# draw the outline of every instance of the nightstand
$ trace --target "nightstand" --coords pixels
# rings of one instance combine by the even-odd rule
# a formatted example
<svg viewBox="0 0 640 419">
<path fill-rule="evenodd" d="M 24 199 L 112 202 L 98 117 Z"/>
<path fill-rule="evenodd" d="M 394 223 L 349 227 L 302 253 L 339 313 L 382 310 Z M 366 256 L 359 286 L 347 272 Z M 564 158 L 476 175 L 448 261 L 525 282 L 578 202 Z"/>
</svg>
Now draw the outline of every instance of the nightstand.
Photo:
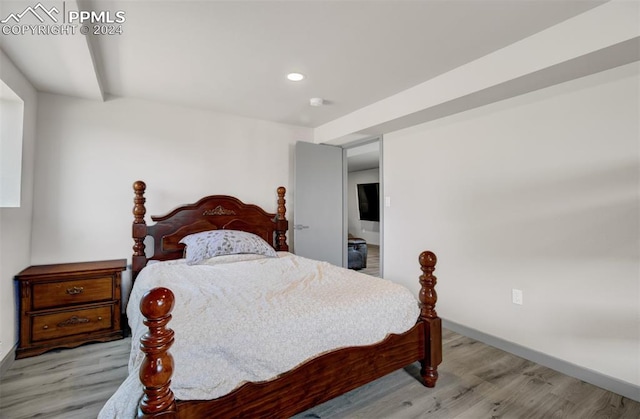
<svg viewBox="0 0 640 419">
<path fill-rule="evenodd" d="M 38 355 L 54 348 L 72 348 L 88 342 L 104 342 L 123 338 L 124 334 L 121 322 L 121 274 L 126 268 L 126 259 L 32 266 L 19 273 L 15 278 L 19 285 L 20 305 L 20 338 L 15 358 L 21 358 Z"/>
</svg>

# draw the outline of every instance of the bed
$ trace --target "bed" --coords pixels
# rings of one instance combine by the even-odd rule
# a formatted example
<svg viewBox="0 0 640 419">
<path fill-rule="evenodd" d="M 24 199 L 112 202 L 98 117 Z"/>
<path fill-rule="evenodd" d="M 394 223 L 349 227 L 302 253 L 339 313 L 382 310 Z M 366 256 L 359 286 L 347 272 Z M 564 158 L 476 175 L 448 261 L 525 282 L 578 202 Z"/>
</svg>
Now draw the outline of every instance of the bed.
<svg viewBox="0 0 640 419">
<path fill-rule="evenodd" d="M 152 216 L 153 225 L 145 224 L 145 182 L 137 181 L 134 185 L 132 277 L 134 284 L 127 310 L 132 331 L 132 353 L 129 365 L 130 376 L 102 410 L 100 418 L 136 416 L 146 418 L 289 417 L 417 361 L 421 363 L 421 377 L 425 387 L 435 386 L 442 357 L 441 322 L 435 310 L 436 300 L 435 254 L 426 250 L 419 255 L 421 289 L 417 299 L 406 289 L 389 281 L 291 254 L 288 248 L 285 187 L 277 187 L 277 208 L 275 214 L 227 195 L 212 195 L 179 207 L 163 216 Z M 238 235 L 254 236 L 268 244 L 264 252 L 200 254 L 194 260 L 195 237 L 225 236 L 225 241 Z M 154 239 L 148 253 L 145 240 L 149 236 Z M 226 365 L 218 363 L 218 357 L 233 361 Z M 343 331 L 334 330 L 334 325 L 341 323 Z"/>
</svg>

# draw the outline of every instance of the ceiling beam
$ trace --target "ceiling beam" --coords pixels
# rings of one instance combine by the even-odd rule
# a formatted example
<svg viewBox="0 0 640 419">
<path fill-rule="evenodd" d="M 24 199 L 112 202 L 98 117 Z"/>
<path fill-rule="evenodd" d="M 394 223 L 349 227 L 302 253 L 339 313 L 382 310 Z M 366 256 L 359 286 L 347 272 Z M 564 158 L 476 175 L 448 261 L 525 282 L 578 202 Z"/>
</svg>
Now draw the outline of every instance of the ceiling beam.
<svg viewBox="0 0 640 419">
<path fill-rule="evenodd" d="M 639 3 L 620 0 L 613 0 L 568 20 L 402 92 L 377 102 L 316 128 L 314 134 L 314 142 L 338 145 L 346 144 L 356 138 L 364 138 L 383 134 L 512 97 L 639 60 L 640 56 L 640 38 Z"/>
<path fill-rule="evenodd" d="M 3 34 L 0 38 L 0 47 L 15 65 L 38 91 L 59 94 L 87 99 L 103 101 L 105 97 L 100 68 L 100 63 L 95 50 L 94 42 L 76 28 L 74 33 L 48 34 Z M 4 4 L 1 10 L 3 16 L 13 13 L 23 12 L 25 3 L 12 2 Z M 81 10 L 76 0 L 65 0 L 65 11 L 76 10 Z M 31 16 L 27 15 L 23 22 L 27 25 Z M 55 26 L 70 26 L 59 21 Z M 54 26 L 52 22 L 46 22 L 50 26 Z"/>
</svg>

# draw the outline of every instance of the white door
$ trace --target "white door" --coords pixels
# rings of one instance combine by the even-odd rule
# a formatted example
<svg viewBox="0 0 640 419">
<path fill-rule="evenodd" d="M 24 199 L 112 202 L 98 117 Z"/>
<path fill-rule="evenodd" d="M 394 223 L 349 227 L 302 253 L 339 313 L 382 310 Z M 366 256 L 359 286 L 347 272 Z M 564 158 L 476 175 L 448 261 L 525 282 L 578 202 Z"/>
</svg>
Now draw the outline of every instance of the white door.
<svg viewBox="0 0 640 419">
<path fill-rule="evenodd" d="M 293 210 L 294 228 L 293 251 L 298 255 L 318 260 L 326 261 L 338 266 L 343 266 L 343 256 L 346 252 L 346 240 L 344 236 L 343 221 L 343 149 L 339 147 L 302 142 L 297 142 L 295 147 L 294 176 L 294 206 Z"/>
</svg>

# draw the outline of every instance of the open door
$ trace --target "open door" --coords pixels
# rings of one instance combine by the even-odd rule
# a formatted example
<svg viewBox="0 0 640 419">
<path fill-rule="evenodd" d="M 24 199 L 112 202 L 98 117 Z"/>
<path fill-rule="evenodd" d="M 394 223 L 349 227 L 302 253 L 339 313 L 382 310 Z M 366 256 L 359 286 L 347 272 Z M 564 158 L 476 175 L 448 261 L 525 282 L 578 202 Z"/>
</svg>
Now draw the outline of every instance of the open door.
<svg viewBox="0 0 640 419">
<path fill-rule="evenodd" d="M 318 260 L 326 261 L 338 266 L 344 266 L 343 256 L 346 252 L 346 243 L 343 226 L 343 177 L 344 173 L 343 160 L 343 149 L 340 147 L 302 142 L 297 142 L 295 147 L 294 194 L 294 240 L 294 252 L 298 255 Z"/>
</svg>

